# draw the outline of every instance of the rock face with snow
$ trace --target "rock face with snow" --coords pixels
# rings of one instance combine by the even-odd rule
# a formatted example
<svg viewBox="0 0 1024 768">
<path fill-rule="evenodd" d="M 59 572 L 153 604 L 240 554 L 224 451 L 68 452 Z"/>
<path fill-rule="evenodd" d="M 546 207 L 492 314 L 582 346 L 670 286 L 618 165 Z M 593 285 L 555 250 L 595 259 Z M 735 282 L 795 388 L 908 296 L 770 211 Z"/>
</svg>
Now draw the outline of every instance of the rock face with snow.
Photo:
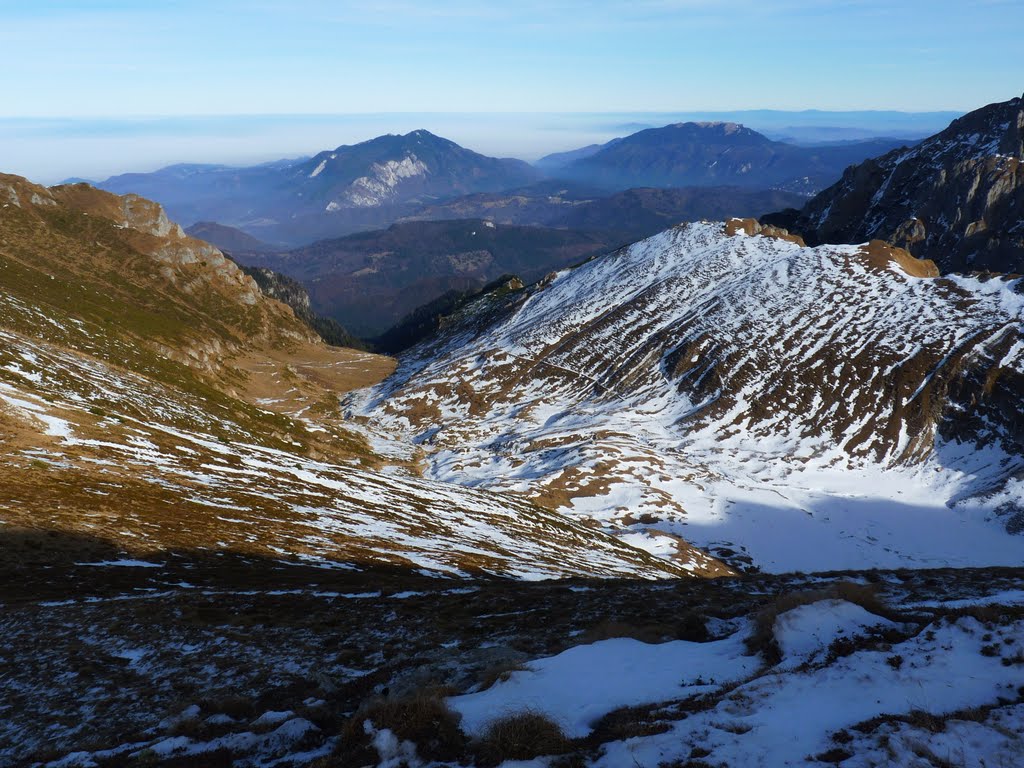
<svg viewBox="0 0 1024 768">
<path fill-rule="evenodd" d="M 841 180 L 809 202 L 803 210 L 774 214 L 764 219 L 799 232 L 811 243 L 855 243 L 877 238 L 907 249 L 915 256 L 934 260 L 944 271 L 967 271 L 1024 272 L 1024 100 L 1018 98 L 986 106 L 954 121 L 948 128 L 910 149 L 899 149 L 846 170 Z"/>
<path fill-rule="evenodd" d="M 1021 515 L 1019 474 L 1024 467 L 1024 344 L 1020 282 L 939 277 L 935 265 L 887 245 L 805 247 L 798 239 L 748 220 L 681 226 L 543 281 L 533 288 L 476 306 L 434 340 L 412 350 L 364 408 L 430 449 L 430 474 L 468 484 L 523 492 L 544 504 L 595 520 L 639 545 L 670 555 L 680 538 L 729 555 L 744 551 L 763 568 L 806 570 L 923 562 L 1019 561 L 1022 544 L 1002 530 Z"/>
</svg>

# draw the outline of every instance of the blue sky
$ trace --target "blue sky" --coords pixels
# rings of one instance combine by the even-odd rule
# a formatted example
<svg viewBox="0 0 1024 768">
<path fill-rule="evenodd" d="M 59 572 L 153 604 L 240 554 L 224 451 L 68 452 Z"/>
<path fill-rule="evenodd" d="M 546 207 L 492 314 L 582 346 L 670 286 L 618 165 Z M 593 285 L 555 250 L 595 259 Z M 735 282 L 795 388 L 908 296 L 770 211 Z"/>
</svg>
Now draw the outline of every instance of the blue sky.
<svg viewBox="0 0 1024 768">
<path fill-rule="evenodd" d="M 427 128 L 485 153 L 530 158 L 631 132 L 623 125 L 663 124 L 686 112 L 761 109 L 965 111 L 1024 92 L 1024 56 L 1020 56 L 1024 0 L 936 0 L 932 2 L 784 0 L 634 0 L 627 2 L 556 0 L 450 1 L 236 0 L 0 0 L 0 169 L 49 182 L 75 175 L 96 178 L 127 170 L 148 170 L 178 161 L 243 163 L 306 154 L 385 133 Z"/>
<path fill-rule="evenodd" d="M 6 64 L 0 71 L 0 116 L 475 111 L 617 111 L 773 108 L 956 110 L 1005 99 L 1024 91 L 1024 58 L 1021 54 L 1024 3 L 1019 0 L 848 1 L 646 0 L 618 2 L 435 0 L 217 2 L 213 0 L 118 1 L 114 0 L 0 0 L 0 45 Z"/>
</svg>

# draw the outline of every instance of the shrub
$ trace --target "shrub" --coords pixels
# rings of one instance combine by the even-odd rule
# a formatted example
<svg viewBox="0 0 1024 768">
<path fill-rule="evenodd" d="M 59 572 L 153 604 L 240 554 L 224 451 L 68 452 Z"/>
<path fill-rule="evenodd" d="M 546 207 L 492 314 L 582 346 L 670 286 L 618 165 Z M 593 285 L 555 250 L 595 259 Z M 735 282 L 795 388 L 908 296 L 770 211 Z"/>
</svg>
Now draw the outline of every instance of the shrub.
<svg viewBox="0 0 1024 768">
<path fill-rule="evenodd" d="M 828 591 L 831 597 L 858 605 L 870 613 L 887 618 L 894 618 L 891 611 L 879 598 L 879 584 L 860 584 L 853 582 L 838 582 L 831 585 Z"/>
<path fill-rule="evenodd" d="M 833 748 L 816 756 L 814 759 L 819 762 L 831 763 L 838 764 L 852 757 L 853 753 L 841 748 Z"/>
<path fill-rule="evenodd" d="M 528 760 L 539 756 L 565 754 L 570 748 L 570 742 L 560 727 L 546 715 L 531 711 L 523 711 L 498 718 L 488 725 L 477 746 L 478 753 L 482 762 L 489 765 L 496 765 L 507 760 Z"/>
<path fill-rule="evenodd" d="M 489 689 L 499 682 L 505 682 L 509 679 L 513 672 L 522 671 L 526 669 L 523 664 L 509 660 L 492 666 L 485 670 L 480 676 L 480 682 L 477 690 L 481 691 Z"/>
<path fill-rule="evenodd" d="M 421 691 L 410 695 L 398 698 L 375 697 L 362 705 L 343 727 L 342 744 L 361 754 L 371 749 L 364 725 L 368 719 L 376 729 L 392 731 L 399 740 L 415 743 L 419 756 L 430 760 L 453 761 L 463 757 L 466 749 L 466 739 L 459 727 L 459 715 L 451 711 L 439 694 L 432 691 Z"/>
</svg>

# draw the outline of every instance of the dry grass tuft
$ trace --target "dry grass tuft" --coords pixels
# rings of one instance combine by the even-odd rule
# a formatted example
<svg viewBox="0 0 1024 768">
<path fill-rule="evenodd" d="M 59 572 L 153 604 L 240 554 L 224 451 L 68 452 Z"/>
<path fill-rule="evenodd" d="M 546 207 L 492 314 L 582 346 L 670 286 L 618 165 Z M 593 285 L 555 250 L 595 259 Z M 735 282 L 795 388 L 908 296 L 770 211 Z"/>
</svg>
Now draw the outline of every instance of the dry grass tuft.
<svg viewBox="0 0 1024 768">
<path fill-rule="evenodd" d="M 661 643 L 671 639 L 675 639 L 675 629 L 672 625 L 665 623 L 651 623 L 637 624 L 615 620 L 604 620 L 595 625 L 585 632 L 583 636 L 583 643 L 591 643 L 614 638 L 629 638 L 650 644 Z"/>
<path fill-rule="evenodd" d="M 488 668 L 481 673 L 479 686 L 476 690 L 483 691 L 488 689 L 500 682 L 506 682 L 514 672 L 524 671 L 528 668 L 523 663 L 519 662 L 508 661 L 496 664 Z"/>
<path fill-rule="evenodd" d="M 571 747 L 571 743 L 559 725 L 545 715 L 534 711 L 523 711 L 501 717 L 491 722 L 478 743 L 477 750 L 483 765 L 497 765 L 507 760 L 526 760 L 545 755 L 558 755 L 566 753 Z"/>
<path fill-rule="evenodd" d="M 416 746 L 418 755 L 422 758 L 447 762 L 457 760 L 465 754 L 467 741 L 459 726 L 460 716 L 450 710 L 439 692 L 430 689 L 399 698 L 376 697 L 364 703 L 346 723 L 342 731 L 342 744 L 345 751 L 361 755 L 371 749 L 364 725 L 368 720 L 378 730 L 389 729 L 402 741 L 412 741 Z M 371 756 L 376 759 L 374 751 Z"/>
</svg>

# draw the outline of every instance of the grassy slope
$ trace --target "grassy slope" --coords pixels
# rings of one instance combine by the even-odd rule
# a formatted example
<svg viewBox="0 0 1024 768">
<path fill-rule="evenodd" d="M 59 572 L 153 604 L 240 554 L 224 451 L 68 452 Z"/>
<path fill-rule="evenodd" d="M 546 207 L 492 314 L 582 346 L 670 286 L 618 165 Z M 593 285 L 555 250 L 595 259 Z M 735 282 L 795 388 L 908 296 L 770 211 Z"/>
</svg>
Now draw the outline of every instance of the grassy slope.
<svg viewBox="0 0 1024 768">
<path fill-rule="evenodd" d="M 210 246 L 178 235 L 156 206 L 138 199 L 120 198 L 79 185 L 49 191 L 6 176 L 0 191 L 13 190 L 12 202 L 0 210 L 0 427 L 4 437 L 0 514 L 5 525 L 94 536 L 135 554 L 178 549 L 214 548 L 279 557 L 321 558 L 362 563 L 387 563 L 448 573 L 475 571 L 549 575 L 567 572 L 666 574 L 674 569 L 614 540 L 519 501 L 419 480 L 409 472 L 411 452 L 386 460 L 399 475 L 375 472 L 386 461 L 369 448 L 364 428 L 345 422 L 337 394 L 376 382 L 392 369 L 388 359 L 319 344 L 285 305 L 264 298 L 248 278 Z"/>
</svg>

